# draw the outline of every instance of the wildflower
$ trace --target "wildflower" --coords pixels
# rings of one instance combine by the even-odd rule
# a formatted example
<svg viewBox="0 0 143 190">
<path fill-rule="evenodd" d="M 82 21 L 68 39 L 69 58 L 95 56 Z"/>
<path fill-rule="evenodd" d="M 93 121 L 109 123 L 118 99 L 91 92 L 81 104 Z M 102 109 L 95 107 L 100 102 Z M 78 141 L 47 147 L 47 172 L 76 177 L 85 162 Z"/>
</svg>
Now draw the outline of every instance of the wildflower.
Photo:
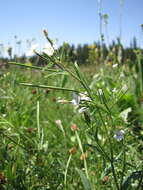
<svg viewBox="0 0 143 190">
<path fill-rule="evenodd" d="M 118 64 L 114 64 L 113 63 L 112 68 L 114 68 L 118 67 Z"/>
<path fill-rule="evenodd" d="M 80 160 L 85 160 L 87 157 L 88 156 L 87 152 L 83 153 L 82 153 L 80 157 Z"/>
<path fill-rule="evenodd" d="M 117 141 L 121 141 L 124 137 L 125 132 L 123 131 L 125 130 L 119 130 L 121 131 L 117 131 L 114 136 L 114 137 Z"/>
<path fill-rule="evenodd" d="M 55 120 L 55 122 L 60 130 L 62 131 L 64 136 L 65 136 L 65 132 L 63 127 L 62 122 L 61 120 Z"/>
<path fill-rule="evenodd" d="M 112 91 L 114 93 L 118 92 L 119 91 L 115 88 L 113 88 Z"/>
<path fill-rule="evenodd" d="M 102 89 L 98 89 L 98 92 L 100 96 L 103 95 L 103 90 Z"/>
<path fill-rule="evenodd" d="M 78 93 L 80 94 L 74 93 L 73 94 L 73 100 L 70 102 L 77 107 L 78 107 L 81 101 L 91 101 L 91 100 L 86 94 Z"/>
<path fill-rule="evenodd" d="M 26 56 L 30 57 L 31 56 L 35 55 L 35 52 L 38 46 L 38 44 L 33 44 L 26 53 Z"/>
<path fill-rule="evenodd" d="M 55 50 L 54 49 L 51 45 L 50 43 L 46 43 L 44 49 L 43 47 L 43 51 L 41 51 L 49 56 L 52 56 L 53 55 Z"/>
<path fill-rule="evenodd" d="M 87 111 L 87 108 L 85 107 L 81 107 L 78 111 L 79 113 L 83 113 Z"/>
<path fill-rule="evenodd" d="M 79 129 L 76 124 L 72 124 L 71 126 L 71 130 L 74 131 L 80 130 Z"/>
<path fill-rule="evenodd" d="M 75 106 L 78 107 L 79 103 L 78 100 L 74 99 L 72 101 L 71 99 L 71 103 Z"/>
<path fill-rule="evenodd" d="M 73 98 L 71 102 L 73 105 L 78 106 L 80 102 L 80 96 L 76 93 L 75 92 L 71 95 L 73 95 Z"/>
<path fill-rule="evenodd" d="M 91 101 L 91 99 L 86 95 L 88 94 L 84 94 L 80 93 L 79 96 L 80 94 L 80 100 L 83 101 Z"/>
<path fill-rule="evenodd" d="M 55 120 L 55 123 L 59 126 L 62 124 L 61 120 Z"/>
<path fill-rule="evenodd" d="M 71 147 L 73 148 L 69 149 L 69 153 L 71 154 L 75 154 L 77 151 L 76 147 Z"/>
</svg>

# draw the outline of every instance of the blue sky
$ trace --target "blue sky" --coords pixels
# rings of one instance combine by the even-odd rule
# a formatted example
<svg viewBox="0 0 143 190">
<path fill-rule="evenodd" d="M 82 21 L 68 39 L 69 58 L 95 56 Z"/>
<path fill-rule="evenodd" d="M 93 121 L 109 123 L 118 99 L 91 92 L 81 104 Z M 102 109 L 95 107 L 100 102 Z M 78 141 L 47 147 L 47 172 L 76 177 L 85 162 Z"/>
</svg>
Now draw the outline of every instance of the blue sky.
<svg viewBox="0 0 143 190">
<path fill-rule="evenodd" d="M 20 40 L 24 43 L 27 39 L 36 38 L 38 43 L 44 43 L 44 38 L 41 31 L 44 28 L 48 29 L 49 35 L 53 38 L 58 38 L 60 44 L 64 41 L 75 44 L 82 43 L 91 43 L 95 41 L 99 40 L 99 24 L 98 7 L 97 0 L 4 0 L 0 2 L 1 7 L 0 14 L 0 43 L 6 43 L 10 42 L 12 44 L 14 40 L 14 35 L 17 35 Z M 142 45 L 143 43 L 143 39 L 139 25 L 143 23 L 143 0 L 124 0 L 123 14 L 122 25 L 122 42 L 127 46 L 134 35 L 135 35 Z M 109 15 L 108 33 L 110 41 L 115 38 L 119 36 L 119 30 L 120 0 L 102 0 L 102 12 Z"/>
</svg>

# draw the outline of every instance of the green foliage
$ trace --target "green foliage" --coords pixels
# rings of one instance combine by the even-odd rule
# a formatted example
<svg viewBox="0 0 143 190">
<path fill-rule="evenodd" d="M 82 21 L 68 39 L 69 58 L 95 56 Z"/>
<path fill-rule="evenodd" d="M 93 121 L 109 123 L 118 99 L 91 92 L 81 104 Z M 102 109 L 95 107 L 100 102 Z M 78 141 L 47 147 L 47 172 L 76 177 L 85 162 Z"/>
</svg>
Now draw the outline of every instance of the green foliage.
<svg viewBox="0 0 143 190">
<path fill-rule="evenodd" d="M 0 78 L 0 151 L 0 189 L 31 190 L 39 189 L 44 190 L 52 189 L 63 190 L 89 190 L 112 189 L 116 190 L 131 189 L 142 189 L 143 185 L 142 180 L 142 175 L 143 165 L 142 160 L 143 140 L 143 121 L 142 116 L 143 112 L 142 101 L 142 74 L 141 65 L 142 55 L 139 50 L 136 54 L 136 64 L 131 66 L 124 60 L 123 56 L 124 49 L 119 45 L 107 50 L 104 46 L 100 47 L 96 45 L 84 48 L 85 52 L 78 46 L 78 52 L 83 58 L 78 60 L 78 62 L 71 62 L 71 55 L 77 55 L 70 53 L 70 44 L 64 44 L 64 48 L 59 51 L 55 50 L 52 56 L 45 53 L 36 55 L 44 62 L 44 67 L 29 63 L 9 62 L 9 68 L 3 68 Z M 92 75 L 81 71 L 86 67 L 81 67 L 77 64 L 86 61 L 84 60 L 96 63 L 89 67 L 91 71 L 99 65 L 98 71 Z M 102 59 L 105 64 L 98 65 Z M 88 48 L 88 53 L 83 56 Z M 139 80 L 136 80 L 139 72 Z"/>
</svg>

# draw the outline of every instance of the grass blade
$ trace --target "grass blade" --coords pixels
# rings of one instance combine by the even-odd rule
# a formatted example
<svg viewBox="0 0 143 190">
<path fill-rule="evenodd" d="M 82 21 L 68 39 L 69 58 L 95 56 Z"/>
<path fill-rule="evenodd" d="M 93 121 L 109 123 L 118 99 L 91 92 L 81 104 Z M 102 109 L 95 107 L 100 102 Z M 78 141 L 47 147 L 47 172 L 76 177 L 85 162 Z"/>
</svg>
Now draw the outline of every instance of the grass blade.
<svg viewBox="0 0 143 190">
<path fill-rule="evenodd" d="M 139 170 L 141 171 L 138 171 L 131 173 L 131 175 L 126 178 L 123 183 L 121 187 L 121 190 L 124 190 L 129 189 L 127 188 L 131 185 L 132 181 L 137 180 L 141 180 L 139 179 L 143 178 L 143 170 Z"/>
<path fill-rule="evenodd" d="M 27 83 L 20 83 L 21 85 L 31 87 L 44 88 L 48 89 L 59 90 L 68 91 L 80 93 L 82 92 L 72 89 L 66 88 L 57 87 L 53 86 L 39 85 Z"/>
<path fill-rule="evenodd" d="M 82 171 L 83 170 L 76 169 L 81 179 L 83 186 L 85 190 L 92 190 L 91 187 L 89 180 L 87 178 Z"/>
</svg>

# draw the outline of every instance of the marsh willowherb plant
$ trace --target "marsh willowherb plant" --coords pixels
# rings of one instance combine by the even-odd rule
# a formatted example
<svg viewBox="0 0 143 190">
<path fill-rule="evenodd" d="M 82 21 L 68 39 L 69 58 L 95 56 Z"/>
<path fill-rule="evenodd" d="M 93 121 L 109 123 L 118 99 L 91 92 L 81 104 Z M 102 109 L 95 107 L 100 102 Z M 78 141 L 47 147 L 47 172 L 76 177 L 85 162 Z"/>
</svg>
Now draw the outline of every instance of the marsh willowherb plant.
<svg viewBox="0 0 143 190">
<path fill-rule="evenodd" d="M 77 143 L 80 151 L 80 156 L 81 164 L 77 164 L 74 172 L 78 173 L 85 190 L 92 190 L 105 188 L 101 182 L 106 180 L 105 184 L 108 183 L 105 189 L 115 189 L 119 190 L 128 189 L 132 180 L 138 180 L 138 187 L 141 187 L 142 171 L 142 167 L 138 166 L 138 164 L 134 165 L 129 160 L 131 153 L 131 149 L 129 147 L 130 138 L 132 138 L 132 133 L 130 132 L 125 135 L 124 132 L 126 129 L 128 124 L 128 114 L 126 114 L 126 123 L 122 117 L 124 110 L 120 109 L 120 102 L 122 98 L 126 94 L 126 90 L 122 88 L 125 81 L 124 77 L 120 77 L 120 73 L 123 72 L 120 64 L 116 67 L 115 63 L 112 68 L 107 65 L 101 69 L 100 75 L 91 80 L 87 79 L 80 70 L 77 62 L 73 63 L 72 68 L 68 67 L 64 62 L 63 64 L 60 53 L 55 49 L 52 41 L 49 37 L 47 32 L 45 29 L 44 34 L 50 46 L 42 54 L 35 52 L 40 58 L 47 61 L 47 66 L 44 68 L 34 66 L 24 65 L 17 63 L 11 63 L 13 64 L 23 66 L 32 69 L 42 70 L 44 72 L 48 73 L 47 76 L 59 77 L 63 76 L 62 85 L 54 86 L 21 82 L 20 84 L 28 87 L 32 87 L 56 90 L 57 91 L 67 92 L 72 95 L 75 99 L 62 99 L 65 101 L 57 101 L 57 103 L 63 102 L 70 105 L 73 103 L 77 108 L 74 114 L 83 120 L 83 126 L 76 124 L 71 124 L 71 129 L 75 135 L 70 138 L 72 142 Z M 63 184 L 65 188 L 70 186 L 69 176 L 70 170 L 70 164 L 74 158 L 71 150 L 63 169 L 64 176 L 64 180 Z M 44 145 L 43 138 L 44 134 L 39 122 L 39 101 L 37 101 L 37 126 L 38 132 L 39 152 Z M 68 135 L 59 117 L 59 120 L 55 120 L 56 124 L 61 131 L 64 137 L 64 148 L 67 148 L 69 142 L 65 140 L 69 138 L 70 131 Z M 95 166 L 99 172 L 95 171 L 95 176 L 92 175 L 93 162 L 95 162 Z M 73 85 L 68 86 L 68 81 L 70 81 L 72 85 L 74 80 L 79 85 L 74 87 Z M 141 174 L 140 177 L 135 173 L 135 168 Z M 117 87 L 115 83 L 121 84 Z M 72 122 L 67 121 L 69 125 Z M 110 184 L 107 182 L 110 181 Z"/>
</svg>

